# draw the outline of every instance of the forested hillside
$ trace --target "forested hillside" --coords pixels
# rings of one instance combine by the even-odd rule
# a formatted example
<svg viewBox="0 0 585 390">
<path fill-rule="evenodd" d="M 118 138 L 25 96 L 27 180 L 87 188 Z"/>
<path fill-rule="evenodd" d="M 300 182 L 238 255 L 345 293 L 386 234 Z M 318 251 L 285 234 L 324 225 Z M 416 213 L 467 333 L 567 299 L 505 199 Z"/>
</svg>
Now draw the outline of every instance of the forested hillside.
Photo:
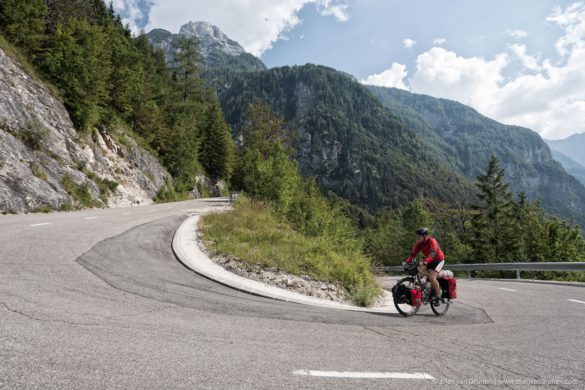
<svg viewBox="0 0 585 390">
<path fill-rule="evenodd" d="M 296 156 L 304 175 L 315 176 L 322 187 L 355 204 L 373 211 L 385 207 L 401 207 L 420 195 L 446 200 L 471 189 L 470 182 L 448 169 L 428 146 L 396 117 L 391 114 L 364 86 L 342 73 L 322 66 L 308 65 L 299 67 L 283 67 L 260 72 L 238 75 L 232 82 L 230 88 L 219 96 L 225 116 L 237 135 L 244 122 L 245 107 L 257 99 L 267 102 L 275 112 L 281 115 L 295 133 L 293 144 L 296 150 Z"/>
<path fill-rule="evenodd" d="M 545 210 L 552 214 L 585 226 L 585 187 L 573 177 L 567 174 L 560 164 L 554 160 L 549 148 L 536 132 L 522 127 L 504 125 L 482 115 L 469 107 L 457 102 L 414 94 L 399 89 L 370 87 L 373 93 L 394 113 L 407 123 L 418 134 L 422 134 L 429 144 L 442 151 L 437 153 L 459 172 L 471 179 L 477 178 L 492 156 L 497 156 L 506 172 L 506 178 L 513 193 L 524 192 L 530 201 L 539 200 Z"/>
</svg>

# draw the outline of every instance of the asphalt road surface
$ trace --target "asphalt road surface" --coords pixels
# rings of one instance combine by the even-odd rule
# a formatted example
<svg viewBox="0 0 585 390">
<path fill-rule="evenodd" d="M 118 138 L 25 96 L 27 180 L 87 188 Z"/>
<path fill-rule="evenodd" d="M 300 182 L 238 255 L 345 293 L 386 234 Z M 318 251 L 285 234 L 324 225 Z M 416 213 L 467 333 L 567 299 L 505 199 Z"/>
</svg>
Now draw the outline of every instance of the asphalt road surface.
<svg viewBox="0 0 585 390">
<path fill-rule="evenodd" d="M 585 287 L 497 281 L 459 280 L 459 297 L 445 317 L 435 317 L 426 305 L 412 319 L 393 314 L 372 314 L 311 307 L 252 296 L 209 281 L 188 270 L 177 261 L 170 246 L 174 232 L 188 214 L 223 205 L 218 199 L 154 205 L 146 207 L 0 217 L 0 388 L 191 389 L 347 389 L 454 388 L 585 389 Z M 391 288 L 392 280 L 383 280 L 384 287 Z"/>
</svg>

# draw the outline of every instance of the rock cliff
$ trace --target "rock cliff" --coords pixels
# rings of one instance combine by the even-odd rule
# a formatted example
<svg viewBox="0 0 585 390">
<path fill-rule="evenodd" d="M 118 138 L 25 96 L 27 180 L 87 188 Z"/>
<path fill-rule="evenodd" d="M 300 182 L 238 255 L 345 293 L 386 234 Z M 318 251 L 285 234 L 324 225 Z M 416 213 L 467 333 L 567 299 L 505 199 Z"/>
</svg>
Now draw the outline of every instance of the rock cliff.
<svg viewBox="0 0 585 390">
<path fill-rule="evenodd" d="M 150 204 L 169 175 L 153 156 L 140 149 L 133 139 L 112 129 L 94 129 L 93 134 L 81 135 L 77 133 L 66 109 L 60 100 L 37 78 L 27 73 L 21 65 L 0 48 L 0 213 L 17 213 L 55 209 L 71 209 L 83 207 L 111 207 Z"/>
</svg>

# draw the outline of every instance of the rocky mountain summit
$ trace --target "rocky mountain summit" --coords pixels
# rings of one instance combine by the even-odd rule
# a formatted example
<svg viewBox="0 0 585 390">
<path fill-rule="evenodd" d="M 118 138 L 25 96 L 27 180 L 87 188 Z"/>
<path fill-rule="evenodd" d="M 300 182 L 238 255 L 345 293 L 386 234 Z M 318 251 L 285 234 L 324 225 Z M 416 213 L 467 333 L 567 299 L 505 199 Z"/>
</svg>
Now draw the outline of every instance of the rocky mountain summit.
<svg viewBox="0 0 585 390">
<path fill-rule="evenodd" d="M 201 21 L 199 22 L 190 22 L 184 25 L 180 28 L 179 35 L 190 36 L 194 36 L 199 39 L 200 43 L 201 54 L 205 57 L 213 50 L 219 50 L 231 56 L 238 56 L 246 52 L 242 46 L 225 35 L 222 30 L 218 27 L 206 22 Z"/>
<path fill-rule="evenodd" d="M 169 64 L 174 62 L 175 43 L 180 36 L 195 37 L 199 42 L 199 49 L 206 69 L 229 68 L 240 71 L 259 71 L 264 70 L 267 68 L 260 59 L 246 52 L 244 48 L 238 43 L 232 40 L 218 27 L 206 22 L 201 21 L 197 22 L 190 22 L 184 25 L 180 29 L 179 34 L 172 34 L 171 32 L 161 29 L 156 29 L 146 34 L 153 45 L 162 49 Z"/>
<path fill-rule="evenodd" d="M 16 213 L 57 209 L 67 210 L 82 207 L 125 206 L 151 203 L 156 194 L 165 184 L 168 173 L 153 156 L 140 149 L 133 139 L 121 133 L 117 134 L 110 129 L 96 129 L 90 134 L 84 135 L 77 133 L 64 105 L 43 83 L 25 71 L 21 65 L 0 49 L 0 213 Z"/>
</svg>

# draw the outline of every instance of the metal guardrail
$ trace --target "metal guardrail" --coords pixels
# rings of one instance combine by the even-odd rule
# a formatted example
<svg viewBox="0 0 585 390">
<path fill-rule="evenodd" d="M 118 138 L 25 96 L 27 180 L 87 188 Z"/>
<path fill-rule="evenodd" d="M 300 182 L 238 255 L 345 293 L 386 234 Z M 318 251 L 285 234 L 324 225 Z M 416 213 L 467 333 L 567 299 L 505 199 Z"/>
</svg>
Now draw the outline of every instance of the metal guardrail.
<svg viewBox="0 0 585 390">
<path fill-rule="evenodd" d="M 239 196 L 239 192 L 231 192 L 229 196 L 229 201 L 230 203 L 234 203 L 237 199 Z"/>
<path fill-rule="evenodd" d="M 578 271 L 585 272 L 585 262 L 539 262 L 519 263 L 497 263 L 463 264 L 452 264 L 446 263 L 444 268 L 453 271 L 466 271 L 471 278 L 470 272 L 479 270 L 486 271 L 516 271 L 517 278 L 520 279 L 520 271 Z M 403 272 L 405 269 L 401 266 L 388 266 L 384 267 L 378 267 L 374 268 L 374 271 L 381 272 Z"/>
</svg>

